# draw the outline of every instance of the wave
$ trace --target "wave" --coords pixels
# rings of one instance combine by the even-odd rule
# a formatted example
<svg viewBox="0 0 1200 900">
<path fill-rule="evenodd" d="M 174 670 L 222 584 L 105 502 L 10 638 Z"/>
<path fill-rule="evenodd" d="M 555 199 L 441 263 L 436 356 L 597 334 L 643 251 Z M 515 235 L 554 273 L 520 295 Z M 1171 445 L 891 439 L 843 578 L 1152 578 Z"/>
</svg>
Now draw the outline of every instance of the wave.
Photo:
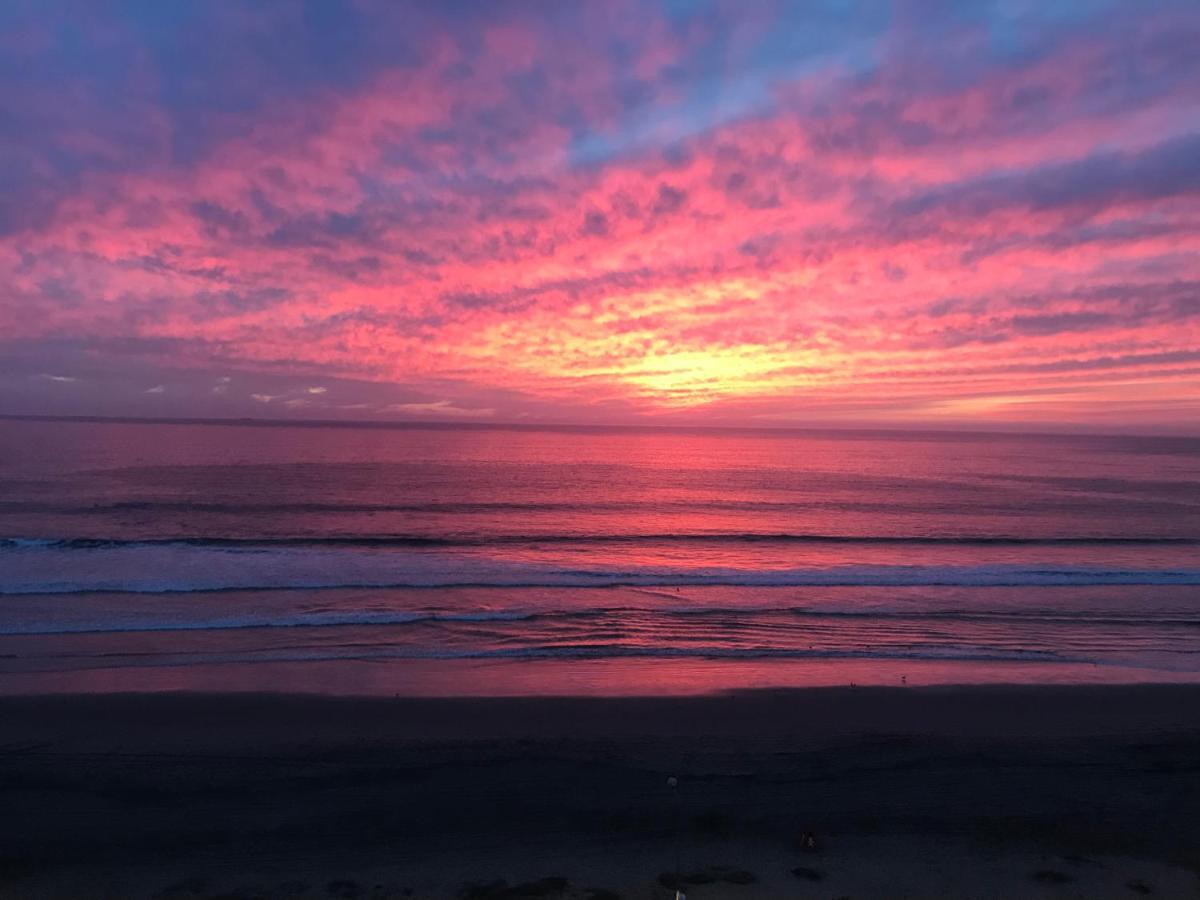
<svg viewBox="0 0 1200 900">
<path fill-rule="evenodd" d="M 381 502 L 346 500 L 272 502 L 165 499 L 146 499 L 86 502 L 36 499 L 0 500 L 0 515 L 29 514 L 94 517 L 139 513 L 233 516 L 296 515 L 352 515 L 388 513 L 445 516 L 540 513 L 582 514 L 625 512 L 644 515 L 648 512 L 671 510 L 695 512 L 800 512 L 823 510 L 870 512 L 896 512 L 895 499 L 857 499 L 838 496 L 777 499 L 762 498 L 746 499 L 690 498 L 685 500 L 664 498 L 651 501 L 599 501 L 592 498 L 574 500 L 438 501 Z M 1170 493 L 1166 496 L 1120 498 L 1124 508 L 1157 509 L 1165 512 L 1171 509 L 1194 509 L 1197 504 L 1188 498 L 1190 484 L 1181 483 L 1173 487 L 1159 486 L 1155 489 Z M 1093 508 L 1086 497 L 1060 498 L 1057 503 Z M 924 510 L 947 503 L 929 498 L 919 505 Z M 1001 503 L 1000 509 L 1011 511 L 1013 506 Z"/>
<path fill-rule="evenodd" d="M 432 547 L 484 547 L 494 545 L 559 544 L 763 543 L 796 544 L 997 546 L 1200 546 L 1200 538 L 1180 536 L 1062 536 L 1032 537 L 1008 535 L 842 535 L 838 534 L 750 532 L 728 533 L 682 532 L 678 533 L 644 533 L 445 535 L 406 534 L 386 535 L 300 536 L 246 538 L 220 536 L 125 539 L 93 537 L 52 538 L 0 538 L 0 550 L 89 550 L 134 547 L 194 547 L 236 551 L 252 551 L 282 547 L 377 548 Z"/>
<path fill-rule="evenodd" d="M 640 658 L 658 659 L 789 660 L 889 659 L 1000 662 L 1072 662 L 1091 661 L 1046 650 L 1028 649 L 1005 649 L 951 645 L 923 648 L 878 648 L 857 650 L 780 648 L 767 647 L 741 648 L 719 646 L 671 647 L 641 647 L 607 644 L 538 646 L 484 649 L 408 648 L 382 647 L 367 651 L 349 648 L 246 654 L 226 653 L 186 654 L 186 659 L 174 660 L 165 655 L 147 654 L 141 662 L 119 662 L 114 658 L 104 666 L 91 665 L 87 668 L 166 667 L 186 667 L 216 663 L 263 664 L 287 662 L 403 660 L 592 660 Z M 139 654 L 104 654 L 108 657 L 136 658 Z"/>
<path fill-rule="evenodd" d="M 201 631 L 248 630 L 274 628 L 321 628 L 355 626 L 399 626 L 440 622 L 476 623 L 529 621 L 541 617 L 538 612 L 473 612 L 463 613 L 347 611 L 334 613 L 305 613 L 289 615 L 245 615 L 192 620 L 131 622 L 118 624 L 113 622 L 35 623 L 0 625 L 0 634 L 19 635 L 131 633 L 173 631 Z"/>
<path fill-rule="evenodd" d="M 946 646 L 935 648 L 884 648 L 853 650 L 816 650 L 771 647 L 739 648 L 719 646 L 675 647 L 641 647 L 593 644 L 587 645 L 467 650 L 389 650 L 380 655 L 446 659 L 451 658 L 474 659 L 508 658 L 513 659 L 580 658 L 590 659 L 609 658 L 802 659 L 954 659 L 987 661 L 1058 660 L 1063 658 L 1051 651 L 1029 649 L 1000 651 L 984 648 L 961 646 Z"/>
<path fill-rule="evenodd" d="M 78 515 L 101 515 L 126 512 L 228 513 L 233 514 L 256 513 L 362 513 L 395 512 L 463 514 L 498 512 L 551 512 L 574 511 L 581 509 L 581 503 L 568 501 L 439 501 L 399 503 L 316 501 L 257 503 L 251 502 L 174 501 L 170 500 L 132 500 L 86 504 L 19 500 L 15 501 L 0 501 L 0 513 L 24 513 L 33 512 Z M 622 511 L 641 508 L 638 503 L 626 502 L 599 503 L 588 500 L 584 509 L 604 511 Z M 737 502 L 715 501 L 717 507 L 738 506 Z M 664 504 L 692 507 L 698 504 Z"/>
<path fill-rule="evenodd" d="M 1118 585 L 1200 585 L 1200 570 L 1117 570 L 1086 568 L 1025 568 L 1017 566 L 849 566 L 770 570 L 708 569 L 559 570 L 532 566 L 485 567 L 400 567 L 400 571 L 362 567 L 340 572 L 334 567 L 317 566 L 297 570 L 275 559 L 269 567 L 225 567 L 182 566 L 173 572 L 156 565 L 126 567 L 124 571 L 85 570 L 71 575 L 49 571 L 9 574 L 0 565 L 0 595 L 96 593 L 188 593 L 255 590 L 404 589 L 468 587 L 547 588 L 746 586 L 750 587 L 941 586 L 950 587 L 1087 586 Z"/>
<path fill-rule="evenodd" d="M 508 560 L 497 556 L 456 552 L 444 547 L 361 544 L 359 538 L 348 538 L 349 547 L 327 539 L 284 539 L 277 541 L 226 539 L 161 540 L 9 539 L 0 553 L 0 594 L 107 592 L 166 593 L 207 591 L 360 588 L 423 588 L 481 586 L 567 588 L 618 586 L 661 588 L 709 585 L 753 586 L 961 586 L 1200 584 L 1200 569 L 1171 565 L 1118 567 L 1064 563 L 895 564 L 891 563 L 846 563 L 770 568 L 755 565 L 631 564 L 599 561 L 567 569 L 561 561 Z"/>
<path fill-rule="evenodd" d="M 618 625 L 632 617 L 648 617 L 733 620 L 782 619 L 813 620 L 841 619 L 887 622 L 1002 623 L 1010 625 L 1068 625 L 1076 627 L 1109 626 L 1138 629 L 1155 628 L 1200 628 L 1200 617 L 1181 617 L 1177 613 L 1116 615 L 1108 612 L 1083 611 L 1073 612 L 1033 609 L 934 610 L 924 611 L 897 609 L 829 610 L 790 606 L 760 607 L 719 606 L 650 608 L 617 606 L 562 610 L 534 609 L 484 610 L 324 610 L 279 614 L 261 613 L 168 620 L 45 622 L 8 623 L 0 626 L 0 635 L 80 634 L 360 627 L 393 627 L 493 623 L 498 626 L 539 622 L 552 623 L 565 620 Z"/>
</svg>

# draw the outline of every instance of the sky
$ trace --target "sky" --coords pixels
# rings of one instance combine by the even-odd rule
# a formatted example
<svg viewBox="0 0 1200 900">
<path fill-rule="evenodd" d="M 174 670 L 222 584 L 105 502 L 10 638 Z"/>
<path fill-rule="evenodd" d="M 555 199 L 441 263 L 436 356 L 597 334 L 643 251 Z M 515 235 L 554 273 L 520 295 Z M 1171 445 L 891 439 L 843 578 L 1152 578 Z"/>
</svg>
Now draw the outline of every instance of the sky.
<svg viewBox="0 0 1200 900">
<path fill-rule="evenodd" d="M 1200 431 L 1200 4 L 1184 2 L 622 2 L 147 2 L 18 0 L 0 5 L 0 413 L 31 414 L 760 426 L 869 426 Z"/>
</svg>

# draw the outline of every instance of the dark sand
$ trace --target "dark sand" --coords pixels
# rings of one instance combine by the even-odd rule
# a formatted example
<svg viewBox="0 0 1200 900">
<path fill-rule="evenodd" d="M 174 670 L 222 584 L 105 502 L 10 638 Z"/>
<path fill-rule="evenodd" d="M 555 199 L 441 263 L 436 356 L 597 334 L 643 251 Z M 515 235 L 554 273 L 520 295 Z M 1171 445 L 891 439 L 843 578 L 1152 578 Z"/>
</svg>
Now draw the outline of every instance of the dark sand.
<svg viewBox="0 0 1200 900">
<path fill-rule="evenodd" d="M 607 888 L 629 898 L 671 896 L 655 879 L 676 865 L 697 876 L 688 897 L 1088 896 L 1196 896 L 1200 848 L 1200 685 L 1084 687 L 824 688 L 677 698 L 378 699 L 280 695 L 86 695 L 0 698 L 0 896 L 361 896 L 457 897 L 465 883 L 506 879 L 510 885 L 558 875 L 570 881 L 477 896 L 593 896 L 583 888 Z M 817 854 L 796 849 L 797 836 L 811 828 L 822 842 Z"/>
</svg>

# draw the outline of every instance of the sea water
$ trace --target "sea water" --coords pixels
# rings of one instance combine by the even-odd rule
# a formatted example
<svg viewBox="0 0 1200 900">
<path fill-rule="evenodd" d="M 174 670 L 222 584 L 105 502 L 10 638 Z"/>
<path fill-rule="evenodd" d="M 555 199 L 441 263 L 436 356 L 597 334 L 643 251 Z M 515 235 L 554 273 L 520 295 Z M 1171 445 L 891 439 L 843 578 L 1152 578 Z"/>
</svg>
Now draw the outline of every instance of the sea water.
<svg viewBox="0 0 1200 900">
<path fill-rule="evenodd" d="M 1200 439 L 867 432 L 115 423 L 0 421 L 0 691 L 191 689 L 292 690 L 358 693 L 678 693 L 770 684 L 1200 680 Z"/>
</svg>

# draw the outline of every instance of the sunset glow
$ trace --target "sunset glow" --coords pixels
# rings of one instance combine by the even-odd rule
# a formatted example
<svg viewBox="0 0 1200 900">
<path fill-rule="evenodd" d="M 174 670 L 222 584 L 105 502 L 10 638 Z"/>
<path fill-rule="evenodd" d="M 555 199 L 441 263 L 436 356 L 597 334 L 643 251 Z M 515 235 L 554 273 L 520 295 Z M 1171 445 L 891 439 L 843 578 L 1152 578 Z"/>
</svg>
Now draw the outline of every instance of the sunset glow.
<svg viewBox="0 0 1200 900">
<path fill-rule="evenodd" d="M 0 413 L 454 421 L 1197 430 L 1200 404 L 1200 16 L 1195 3 L 961 4 L 774 4 L 154 4 L 121 8 L 90 3 L 9 5 L 0 30 Z"/>
</svg>

